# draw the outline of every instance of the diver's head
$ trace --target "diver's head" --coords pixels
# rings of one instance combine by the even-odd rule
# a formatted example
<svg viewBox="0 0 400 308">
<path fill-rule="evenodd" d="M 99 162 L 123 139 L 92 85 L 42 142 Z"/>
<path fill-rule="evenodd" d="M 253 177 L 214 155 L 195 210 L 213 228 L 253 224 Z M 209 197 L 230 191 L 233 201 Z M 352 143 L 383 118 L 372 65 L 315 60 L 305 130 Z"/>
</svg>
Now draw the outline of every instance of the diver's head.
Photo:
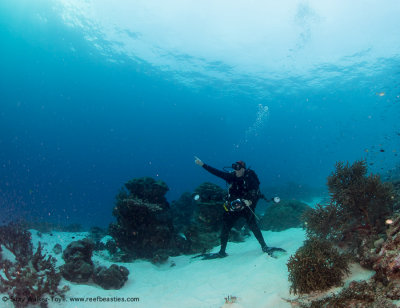
<svg viewBox="0 0 400 308">
<path fill-rule="evenodd" d="M 241 177 L 243 176 L 245 172 L 246 166 L 245 162 L 241 161 L 237 161 L 237 162 L 232 164 L 232 169 L 234 169 L 235 173 L 235 174 L 237 177 Z"/>
</svg>

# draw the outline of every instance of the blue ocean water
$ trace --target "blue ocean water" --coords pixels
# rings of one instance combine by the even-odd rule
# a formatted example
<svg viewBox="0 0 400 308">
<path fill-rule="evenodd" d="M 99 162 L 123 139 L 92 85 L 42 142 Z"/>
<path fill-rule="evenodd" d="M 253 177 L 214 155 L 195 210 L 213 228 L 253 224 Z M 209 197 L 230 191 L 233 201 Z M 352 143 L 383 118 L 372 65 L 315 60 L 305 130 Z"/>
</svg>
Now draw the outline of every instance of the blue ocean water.
<svg viewBox="0 0 400 308">
<path fill-rule="evenodd" d="M 256 0 L 250 4 L 222 2 L 211 6 L 175 1 L 166 4 L 158 1 L 151 3 L 122 1 L 111 5 L 104 1 L 16 1 L 0 1 L 0 202 L 2 221 L 20 217 L 71 224 L 107 226 L 111 222 L 115 196 L 126 181 L 136 177 L 149 176 L 165 181 L 170 189 L 167 195 L 169 202 L 206 181 L 225 185 L 193 164 L 195 154 L 214 167 L 221 168 L 241 159 L 256 170 L 264 187 L 283 186 L 289 183 L 323 188 L 337 161 L 367 160 L 370 171 L 388 177 L 399 171 L 400 111 L 400 39 L 398 35 L 400 4 L 392 0 L 383 5 L 371 0 L 366 9 L 363 3 L 325 2 L 326 7 L 314 1 L 284 1 L 280 5 Z M 259 9 L 265 9 L 265 16 L 251 16 Z"/>
</svg>

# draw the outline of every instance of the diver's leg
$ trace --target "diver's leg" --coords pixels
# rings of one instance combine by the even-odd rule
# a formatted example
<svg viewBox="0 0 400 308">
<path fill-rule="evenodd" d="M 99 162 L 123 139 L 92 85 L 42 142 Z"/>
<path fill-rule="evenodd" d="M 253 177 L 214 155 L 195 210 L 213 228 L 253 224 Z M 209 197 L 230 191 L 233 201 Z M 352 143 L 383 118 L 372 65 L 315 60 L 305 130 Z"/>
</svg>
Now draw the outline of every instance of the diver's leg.
<svg viewBox="0 0 400 308">
<path fill-rule="evenodd" d="M 237 216 L 235 212 L 225 212 L 223 218 L 223 222 L 220 239 L 221 239 L 221 243 L 220 254 L 225 254 L 226 247 L 228 242 L 229 236 L 230 231 L 234 224 L 240 216 Z"/>
<path fill-rule="evenodd" d="M 267 246 L 264 239 L 259 227 L 258 226 L 255 217 L 254 213 L 253 213 L 249 210 L 245 211 L 247 212 L 245 216 L 247 223 L 249 227 L 260 244 L 262 249 Z"/>
<path fill-rule="evenodd" d="M 252 231 L 256 238 L 260 244 L 263 252 L 267 253 L 270 256 L 276 258 L 279 254 L 287 252 L 283 249 L 278 247 L 268 247 L 265 242 L 262 234 L 257 224 L 254 213 L 253 214 L 250 210 L 246 211 L 249 212 L 245 216 L 246 219 L 249 227 Z"/>
</svg>

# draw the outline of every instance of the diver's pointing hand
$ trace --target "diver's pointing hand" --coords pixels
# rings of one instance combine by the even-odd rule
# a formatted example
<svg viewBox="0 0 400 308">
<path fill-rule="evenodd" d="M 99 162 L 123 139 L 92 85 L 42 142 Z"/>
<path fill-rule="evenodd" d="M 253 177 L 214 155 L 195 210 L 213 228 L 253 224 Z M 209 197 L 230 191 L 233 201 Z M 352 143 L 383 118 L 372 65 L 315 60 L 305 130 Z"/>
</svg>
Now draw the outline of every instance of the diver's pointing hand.
<svg viewBox="0 0 400 308">
<path fill-rule="evenodd" d="M 203 160 L 201 160 L 196 156 L 194 156 L 195 160 L 195 163 L 200 166 L 203 166 L 205 164 L 201 161 Z"/>
</svg>

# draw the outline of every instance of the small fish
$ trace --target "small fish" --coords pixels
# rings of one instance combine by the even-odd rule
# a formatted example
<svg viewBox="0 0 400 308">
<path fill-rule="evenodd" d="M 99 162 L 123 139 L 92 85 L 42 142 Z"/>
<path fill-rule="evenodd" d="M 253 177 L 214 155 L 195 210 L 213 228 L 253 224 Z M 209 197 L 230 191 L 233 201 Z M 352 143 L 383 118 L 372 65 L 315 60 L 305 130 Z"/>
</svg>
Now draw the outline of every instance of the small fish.
<svg viewBox="0 0 400 308">
<path fill-rule="evenodd" d="M 70 237 L 73 239 L 75 239 L 75 236 Z"/>
<path fill-rule="evenodd" d="M 377 92 L 376 95 L 381 97 L 385 95 L 385 92 Z"/>
<path fill-rule="evenodd" d="M 385 152 L 385 150 L 384 149 L 380 149 L 380 152 Z"/>
<path fill-rule="evenodd" d="M 388 225 L 389 225 L 393 224 L 393 220 L 392 219 L 388 219 L 384 222 Z"/>
</svg>

